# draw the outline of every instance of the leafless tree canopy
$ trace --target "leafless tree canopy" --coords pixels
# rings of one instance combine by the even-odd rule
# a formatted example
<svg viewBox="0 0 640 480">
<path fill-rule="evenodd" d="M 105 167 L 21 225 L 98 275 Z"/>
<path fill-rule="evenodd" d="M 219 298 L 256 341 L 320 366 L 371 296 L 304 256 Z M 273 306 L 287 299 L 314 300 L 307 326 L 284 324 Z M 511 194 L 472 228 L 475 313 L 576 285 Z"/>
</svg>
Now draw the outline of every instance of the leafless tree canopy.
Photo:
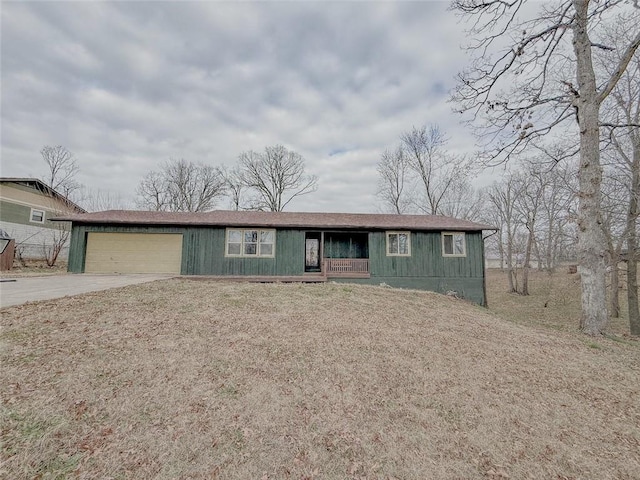
<svg viewBox="0 0 640 480">
<path fill-rule="evenodd" d="M 78 190 L 81 186 L 75 179 L 79 169 L 72 153 L 63 146 L 44 146 L 40 152 L 45 162 L 48 166 L 48 170 L 46 182 L 49 186 L 69 199 L 71 194 Z"/>
<path fill-rule="evenodd" d="M 384 151 L 378 164 L 377 169 L 379 175 L 377 196 L 395 213 L 401 214 L 406 212 L 411 204 L 410 179 L 409 167 L 406 155 L 402 146 L 398 146 L 395 150 L 391 151 L 387 150 Z"/>
<path fill-rule="evenodd" d="M 264 152 L 247 151 L 242 153 L 239 158 L 239 178 L 241 182 L 250 192 L 249 203 L 246 208 L 255 210 L 282 211 L 296 197 L 317 191 L 317 176 L 305 174 L 305 162 L 301 155 L 280 145 L 265 148 Z"/>
<path fill-rule="evenodd" d="M 243 209 L 245 206 L 243 202 L 247 187 L 243 183 L 240 167 L 236 165 L 231 168 L 224 168 L 223 172 L 226 184 L 227 194 L 230 200 L 230 205 L 232 210 L 237 211 Z"/>
<path fill-rule="evenodd" d="M 137 203 L 140 208 L 159 211 L 194 212 L 210 211 L 214 208 L 218 199 L 225 194 L 225 180 L 222 171 L 218 168 L 198 163 L 189 162 L 183 159 L 178 160 L 172 159 L 162 165 L 160 170 L 149 172 L 140 183 L 137 190 L 138 199 Z"/>
<path fill-rule="evenodd" d="M 447 149 L 447 138 L 437 125 L 426 125 L 418 128 L 414 127 L 400 136 L 400 144 L 392 151 L 385 150 L 378 164 L 379 181 L 377 194 L 387 208 L 397 214 L 415 212 L 453 216 L 459 218 L 473 219 L 477 217 L 478 198 L 468 179 L 465 158 L 453 155 Z"/>
<path fill-rule="evenodd" d="M 638 261 L 638 218 L 640 214 L 640 52 L 637 50 L 628 67 L 604 104 L 603 109 L 604 127 L 602 132 L 603 154 L 603 217 L 610 264 L 609 266 L 611 290 L 610 301 L 610 314 L 615 317 L 619 315 L 620 309 L 618 294 L 619 277 L 626 273 L 628 314 L 631 334 L 640 335 L 640 309 L 638 295 L 637 265 Z M 607 26 L 602 41 L 614 48 L 606 53 L 609 58 L 600 59 L 596 67 L 611 74 L 612 65 L 619 62 L 621 51 L 619 47 L 628 44 L 634 26 L 630 18 L 619 18 L 615 25 Z M 623 257 L 626 261 L 626 272 L 620 270 L 619 265 Z"/>
<path fill-rule="evenodd" d="M 499 255 L 502 266 L 506 267 L 509 279 L 510 291 L 528 295 L 528 271 L 536 260 L 538 268 L 552 272 L 561 261 L 575 261 L 575 207 L 576 199 L 575 176 L 568 165 L 549 165 L 544 158 L 534 157 L 521 160 L 520 168 L 506 173 L 500 181 L 485 189 L 486 203 L 481 218 L 486 222 L 500 228 L 495 236 L 490 237 L 487 249 Z"/>
<path fill-rule="evenodd" d="M 581 268 L 582 298 L 581 330 L 595 336 L 603 333 L 607 325 L 605 243 L 602 229 L 601 190 L 602 176 L 599 151 L 601 106 L 616 86 L 640 44 L 640 10 L 637 3 L 618 0 L 594 2 L 587 0 L 566 0 L 538 5 L 519 0 L 509 2 L 490 0 L 455 0 L 452 7 L 470 22 L 471 50 L 475 59 L 461 75 L 453 97 L 463 112 L 470 112 L 491 159 L 502 161 L 525 148 L 533 140 L 543 136 L 565 121 L 576 119 L 580 141 L 578 240 L 578 251 Z M 612 65 L 609 74 L 594 71 L 594 57 L 614 47 L 597 43 L 602 26 L 615 19 L 617 13 L 634 19 L 629 42 L 620 46 L 620 56 Z M 533 7 L 540 10 L 532 14 Z"/>
<path fill-rule="evenodd" d="M 580 91 L 586 85 L 578 79 L 578 65 L 582 60 L 574 50 L 576 33 L 597 23 L 604 23 L 618 12 L 638 19 L 638 11 L 622 0 L 598 2 L 564 0 L 560 2 L 548 2 L 542 5 L 537 15 L 530 12 L 534 7 L 524 0 L 500 1 L 454 0 L 452 8 L 463 14 L 470 24 L 469 31 L 473 39 L 467 48 L 475 54 L 473 62 L 458 76 L 458 83 L 452 98 L 460 106 L 460 112 L 469 112 L 486 149 L 492 159 L 501 161 L 511 154 L 521 152 L 530 142 L 545 135 L 559 124 L 577 119 Z M 620 51 L 619 60 L 610 70 L 610 74 L 599 79 L 596 100 L 598 105 L 608 96 L 640 43 L 640 33 L 636 26 L 634 36 Z M 593 46 L 599 52 L 613 51 L 613 46 L 589 43 L 589 50 L 584 56 L 591 57 Z"/>
<path fill-rule="evenodd" d="M 132 208 L 132 205 L 119 194 L 106 190 L 98 188 L 93 188 L 93 189 L 82 187 L 76 195 L 78 199 L 76 202 L 89 212 L 95 212 L 109 210 L 124 210 Z"/>
<path fill-rule="evenodd" d="M 402 145 L 406 153 L 409 166 L 417 176 L 421 187 L 422 198 L 420 210 L 433 215 L 443 213 L 442 209 L 448 194 L 456 188 L 456 182 L 464 176 L 461 166 L 461 162 L 446 150 L 447 138 L 437 125 L 431 125 L 418 128 L 414 127 L 411 131 L 402 134 L 401 139 Z"/>
</svg>

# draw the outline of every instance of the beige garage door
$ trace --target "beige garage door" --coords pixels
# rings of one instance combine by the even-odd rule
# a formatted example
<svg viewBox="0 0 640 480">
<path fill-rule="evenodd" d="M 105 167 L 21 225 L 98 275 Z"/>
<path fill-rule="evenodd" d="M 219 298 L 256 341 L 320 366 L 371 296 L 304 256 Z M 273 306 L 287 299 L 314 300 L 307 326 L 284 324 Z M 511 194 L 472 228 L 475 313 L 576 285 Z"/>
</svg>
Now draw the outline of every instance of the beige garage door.
<svg viewBox="0 0 640 480">
<path fill-rule="evenodd" d="M 94 232 L 88 234 L 87 242 L 85 268 L 85 273 L 165 273 L 180 274 L 181 268 L 182 244 L 182 234 L 149 234 L 127 233 L 100 233 Z"/>
</svg>

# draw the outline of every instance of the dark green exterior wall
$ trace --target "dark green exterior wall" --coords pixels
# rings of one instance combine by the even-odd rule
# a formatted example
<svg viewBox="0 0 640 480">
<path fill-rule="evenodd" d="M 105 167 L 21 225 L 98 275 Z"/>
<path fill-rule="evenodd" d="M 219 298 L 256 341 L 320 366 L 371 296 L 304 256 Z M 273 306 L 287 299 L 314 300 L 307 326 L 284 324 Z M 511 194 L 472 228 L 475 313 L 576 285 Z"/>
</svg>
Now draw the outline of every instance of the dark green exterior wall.
<svg viewBox="0 0 640 480">
<path fill-rule="evenodd" d="M 225 257 L 225 236 L 226 230 L 222 228 L 184 228 L 182 274 L 189 275 L 246 275 L 285 276 L 300 275 L 304 273 L 304 232 L 293 230 L 278 230 L 276 236 L 276 253 L 274 258 L 247 258 Z"/>
<path fill-rule="evenodd" d="M 442 293 L 456 292 L 458 296 L 485 305 L 483 257 L 483 242 L 481 232 L 466 232 L 467 255 L 463 257 L 442 257 L 441 232 L 412 232 L 411 237 L 411 257 L 386 256 L 386 233 L 382 231 L 368 232 L 368 250 L 371 277 L 366 279 L 335 278 L 336 281 L 377 285 L 384 283 L 393 287 L 429 290 Z M 183 248 L 181 274 L 186 275 L 238 275 L 295 276 L 304 274 L 304 256 L 305 230 L 278 230 L 276 236 L 276 254 L 274 258 L 243 258 L 225 257 L 225 228 L 203 227 L 147 227 L 74 225 L 69 256 L 69 272 L 83 272 L 87 232 L 150 233 L 183 233 Z"/>
<path fill-rule="evenodd" d="M 460 296 L 485 306 L 483 258 L 483 242 L 481 232 L 469 232 L 465 233 L 467 254 L 465 257 L 442 257 L 441 232 L 411 232 L 411 256 L 386 256 L 386 232 L 369 232 L 369 253 L 371 278 L 366 279 L 338 280 L 378 285 L 382 283 L 398 288 L 409 288 L 427 290 L 443 293 L 454 292 Z"/>
<path fill-rule="evenodd" d="M 87 232 L 140 233 L 183 233 L 183 245 L 181 275 L 250 275 L 281 276 L 301 275 L 304 271 L 304 232 L 293 230 L 279 230 L 276 235 L 276 253 L 274 258 L 249 258 L 225 257 L 225 228 L 201 227 L 140 227 L 118 226 L 90 226 L 74 225 L 72 233 L 68 268 L 70 272 L 79 273 L 84 271 Z"/>
</svg>

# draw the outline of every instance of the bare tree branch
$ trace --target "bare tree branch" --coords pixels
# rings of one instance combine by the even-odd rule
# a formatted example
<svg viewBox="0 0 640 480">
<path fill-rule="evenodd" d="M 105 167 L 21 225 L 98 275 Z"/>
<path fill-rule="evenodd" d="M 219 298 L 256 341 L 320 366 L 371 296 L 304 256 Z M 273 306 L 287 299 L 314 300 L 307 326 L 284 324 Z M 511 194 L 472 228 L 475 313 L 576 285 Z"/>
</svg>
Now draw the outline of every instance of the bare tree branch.
<svg viewBox="0 0 640 480">
<path fill-rule="evenodd" d="M 598 335 L 603 332 L 608 321 L 606 306 L 606 288 L 605 239 L 602 231 L 601 190 L 602 175 L 599 149 L 600 107 L 619 81 L 640 43 L 640 11 L 623 0 L 593 1 L 585 0 L 566 0 L 541 6 L 536 15 L 526 8 L 523 0 L 508 2 L 473 0 L 456 0 L 452 6 L 471 20 L 470 34 L 476 39 L 472 46 L 475 58 L 470 67 L 461 73 L 452 99 L 459 104 L 461 112 L 468 112 L 491 162 L 507 161 L 510 156 L 521 152 L 534 141 L 575 117 L 580 141 L 578 240 L 582 290 L 582 309 L 581 330 L 587 334 Z M 594 70 L 593 61 L 595 38 L 616 12 L 634 19 L 630 27 L 631 40 L 621 49 L 623 53 L 612 70 L 601 79 Z M 601 55 L 610 54 L 609 49 L 597 49 Z"/>
<path fill-rule="evenodd" d="M 405 212 L 412 200 L 410 191 L 409 168 L 408 160 L 402 145 L 393 151 L 385 150 L 382 155 L 377 167 L 379 178 L 377 195 L 394 213 L 401 214 Z"/>
<path fill-rule="evenodd" d="M 251 151 L 243 152 L 239 157 L 239 177 L 244 185 L 253 191 L 254 195 L 248 208 L 257 210 L 282 211 L 296 197 L 317 191 L 317 176 L 305 174 L 304 158 L 299 154 L 280 145 L 270 146 L 266 147 L 264 152 L 260 153 Z"/>
<path fill-rule="evenodd" d="M 140 183 L 137 190 L 138 200 L 138 207 L 146 209 L 160 211 L 199 212 L 212 210 L 220 197 L 224 195 L 226 186 L 225 180 L 222 172 L 219 168 L 199 163 L 188 162 L 184 159 L 176 160 L 172 159 L 162 165 L 160 171 L 152 171 L 147 174 Z"/>
<path fill-rule="evenodd" d="M 68 198 L 77 190 L 82 186 L 75 180 L 79 169 L 72 153 L 63 146 L 59 145 L 54 147 L 48 146 L 44 146 L 40 152 L 49 169 L 46 182 L 50 187 Z"/>
</svg>

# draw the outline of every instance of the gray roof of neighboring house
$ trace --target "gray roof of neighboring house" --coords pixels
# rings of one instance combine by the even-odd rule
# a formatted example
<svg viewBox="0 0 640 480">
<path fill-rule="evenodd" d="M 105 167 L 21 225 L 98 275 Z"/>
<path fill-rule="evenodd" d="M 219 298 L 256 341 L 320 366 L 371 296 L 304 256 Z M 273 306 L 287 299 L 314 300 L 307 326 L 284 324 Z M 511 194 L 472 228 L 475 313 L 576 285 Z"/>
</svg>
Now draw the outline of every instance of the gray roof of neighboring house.
<svg viewBox="0 0 640 480">
<path fill-rule="evenodd" d="M 70 207 L 78 211 L 86 214 L 86 210 L 76 204 L 60 193 L 55 190 L 39 179 L 35 178 L 2 177 L 0 177 L 0 183 L 11 183 L 22 184 L 34 188 L 42 193 L 59 199 L 65 203 Z"/>
<path fill-rule="evenodd" d="M 469 231 L 496 230 L 493 226 L 437 215 L 362 214 L 340 213 L 235 211 L 187 212 L 172 212 L 109 210 L 109 211 L 61 216 L 51 220 L 68 221 L 84 224 L 170 225 L 245 227 L 290 228 L 340 229 L 425 230 Z"/>
</svg>

